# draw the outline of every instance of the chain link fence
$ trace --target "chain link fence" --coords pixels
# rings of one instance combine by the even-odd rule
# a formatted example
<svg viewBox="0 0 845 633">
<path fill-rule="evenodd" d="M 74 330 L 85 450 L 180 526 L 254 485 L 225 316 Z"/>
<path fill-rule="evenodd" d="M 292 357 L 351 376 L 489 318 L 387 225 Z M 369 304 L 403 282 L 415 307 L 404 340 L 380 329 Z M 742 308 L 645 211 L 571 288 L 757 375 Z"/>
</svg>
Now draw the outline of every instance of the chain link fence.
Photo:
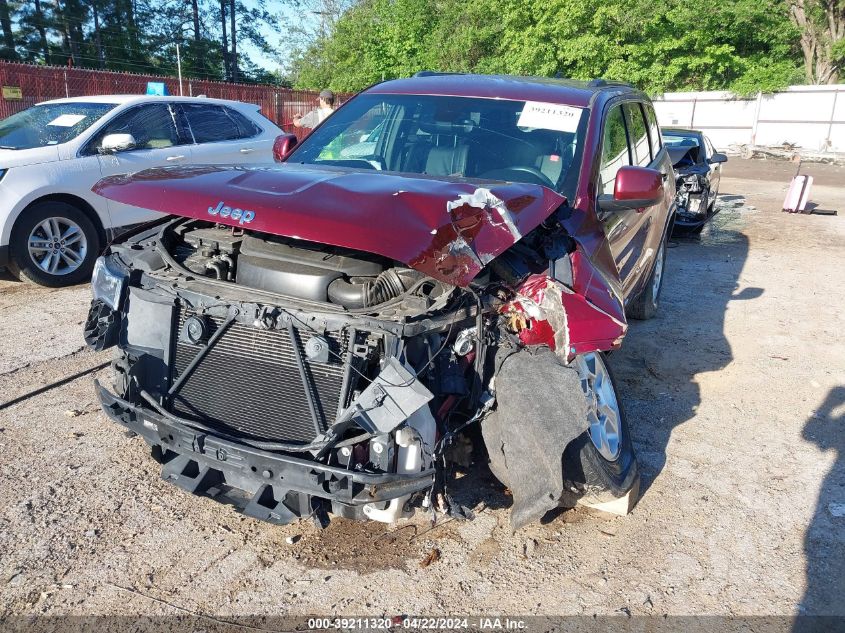
<svg viewBox="0 0 845 633">
<path fill-rule="evenodd" d="M 262 114 L 286 131 L 302 136 L 308 131 L 293 127 L 292 120 L 296 114 L 304 114 L 317 106 L 318 92 L 288 89 L 265 85 L 243 84 L 183 78 L 181 82 L 176 77 L 48 66 L 40 66 L 0 61 L 0 85 L 4 89 L 0 103 L 0 120 L 42 101 L 70 97 L 118 94 L 146 94 L 147 82 L 160 82 L 165 84 L 170 95 L 200 96 L 241 101 L 260 106 Z M 346 99 L 350 95 L 337 95 L 338 103 Z"/>
</svg>

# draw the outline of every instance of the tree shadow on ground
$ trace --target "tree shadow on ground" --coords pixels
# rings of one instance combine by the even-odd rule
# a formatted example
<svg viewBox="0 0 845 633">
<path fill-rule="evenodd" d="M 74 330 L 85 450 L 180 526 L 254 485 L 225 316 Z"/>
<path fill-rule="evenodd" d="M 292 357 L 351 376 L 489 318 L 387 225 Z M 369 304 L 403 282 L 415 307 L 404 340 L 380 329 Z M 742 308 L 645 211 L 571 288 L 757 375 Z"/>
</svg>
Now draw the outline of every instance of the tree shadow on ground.
<svg viewBox="0 0 845 633">
<path fill-rule="evenodd" d="M 635 445 L 642 479 L 640 494 L 644 495 L 666 465 L 666 449 L 674 428 L 694 418 L 702 400 L 697 376 L 722 370 L 734 360 L 731 345 L 725 333 L 725 315 L 731 302 L 752 301 L 762 295 L 762 288 L 740 288 L 739 278 L 748 256 L 749 240 L 742 230 L 742 217 L 732 209 L 741 197 L 725 193 L 718 198 L 727 201 L 722 211 L 705 228 L 700 238 L 673 240 L 675 247 L 668 252 L 666 276 L 657 317 L 645 322 L 632 321 L 621 351 L 612 354 L 610 361 L 618 382 Z"/>
<path fill-rule="evenodd" d="M 804 536 L 804 550 L 806 562 L 806 591 L 799 605 L 799 616 L 793 628 L 794 632 L 845 630 L 845 386 L 838 386 L 831 390 L 822 404 L 805 423 L 802 435 L 803 439 L 814 444 L 822 451 L 835 451 L 835 461 L 822 484 L 813 518 Z M 807 618 L 803 616 L 838 616 L 835 621 Z"/>
</svg>

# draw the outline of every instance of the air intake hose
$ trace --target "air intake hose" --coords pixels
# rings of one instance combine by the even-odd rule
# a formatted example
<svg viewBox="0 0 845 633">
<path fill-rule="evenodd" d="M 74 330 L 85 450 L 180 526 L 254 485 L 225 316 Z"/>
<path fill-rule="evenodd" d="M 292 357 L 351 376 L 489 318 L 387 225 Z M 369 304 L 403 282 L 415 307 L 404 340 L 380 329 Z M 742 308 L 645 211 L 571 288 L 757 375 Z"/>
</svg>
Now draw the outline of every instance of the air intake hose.
<svg viewBox="0 0 845 633">
<path fill-rule="evenodd" d="M 362 283 L 356 283 L 340 278 L 333 281 L 328 287 L 328 296 L 330 301 L 348 308 L 357 308 L 373 306 L 383 303 L 398 296 L 405 291 L 406 287 L 402 279 L 393 268 L 383 272 L 372 281 L 366 281 Z"/>
</svg>

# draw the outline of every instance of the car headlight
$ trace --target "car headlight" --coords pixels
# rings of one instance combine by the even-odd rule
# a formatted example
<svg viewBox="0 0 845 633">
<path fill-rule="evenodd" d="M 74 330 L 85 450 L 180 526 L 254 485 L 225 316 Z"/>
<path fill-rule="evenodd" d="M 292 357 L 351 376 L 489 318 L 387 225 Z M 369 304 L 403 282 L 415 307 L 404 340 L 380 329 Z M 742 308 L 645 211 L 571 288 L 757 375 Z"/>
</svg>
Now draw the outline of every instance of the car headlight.
<svg viewBox="0 0 845 633">
<path fill-rule="evenodd" d="M 111 257 L 100 257 L 96 260 L 92 276 L 92 292 L 95 300 L 100 300 L 114 310 L 118 310 L 127 276 L 125 270 L 117 266 Z"/>
<path fill-rule="evenodd" d="M 697 175 L 690 175 L 683 178 L 683 184 L 687 187 L 690 192 L 696 193 L 701 192 L 701 188 L 699 178 Z"/>
<path fill-rule="evenodd" d="M 0 181 L 2 181 L 8 169 L 0 169 Z"/>
</svg>

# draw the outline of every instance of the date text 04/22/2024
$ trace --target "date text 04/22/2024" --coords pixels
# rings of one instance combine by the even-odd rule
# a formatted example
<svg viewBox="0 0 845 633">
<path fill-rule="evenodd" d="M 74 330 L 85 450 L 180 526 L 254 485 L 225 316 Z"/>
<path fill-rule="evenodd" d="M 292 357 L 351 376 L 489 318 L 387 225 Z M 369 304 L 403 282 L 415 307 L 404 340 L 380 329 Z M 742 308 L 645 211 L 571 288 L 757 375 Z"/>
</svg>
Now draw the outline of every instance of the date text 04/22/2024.
<svg viewBox="0 0 845 633">
<path fill-rule="evenodd" d="M 476 618 L 454 617 L 398 616 L 396 617 L 356 617 L 312 618 L 308 620 L 308 628 L 312 630 L 326 630 L 330 629 L 349 630 L 382 630 L 392 628 L 414 630 L 526 630 L 526 621 L 517 618 L 503 617 L 482 617 Z"/>
</svg>

